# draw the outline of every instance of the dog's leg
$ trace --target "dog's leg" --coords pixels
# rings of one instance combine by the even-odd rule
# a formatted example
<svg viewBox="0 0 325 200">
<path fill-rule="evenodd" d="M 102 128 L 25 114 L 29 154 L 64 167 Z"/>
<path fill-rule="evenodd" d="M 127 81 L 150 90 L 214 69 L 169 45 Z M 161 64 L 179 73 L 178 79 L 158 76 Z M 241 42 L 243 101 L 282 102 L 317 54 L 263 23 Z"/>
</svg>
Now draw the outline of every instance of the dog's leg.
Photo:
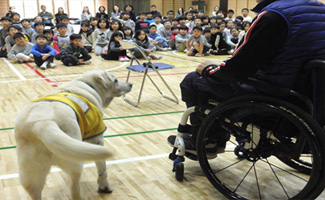
<svg viewBox="0 0 325 200">
<path fill-rule="evenodd" d="M 105 161 L 97 161 L 96 164 L 97 169 L 98 173 L 98 177 L 97 181 L 98 183 L 98 192 L 101 193 L 111 193 L 112 191 L 112 189 L 109 184 L 106 169 L 106 165 Z"/>
<path fill-rule="evenodd" d="M 33 200 L 41 200 L 42 191 L 44 187 L 46 181 L 46 177 L 50 170 L 51 165 L 51 161 L 47 158 L 51 157 L 49 155 L 45 155 L 31 156 L 26 155 L 24 156 L 18 156 L 19 158 L 19 175 L 22 186 L 23 186 Z M 26 153 L 26 149 L 25 152 L 17 155 L 21 155 L 25 153 Z"/>
<path fill-rule="evenodd" d="M 83 165 L 79 163 L 66 161 L 61 161 L 63 162 L 58 163 L 59 167 L 66 173 L 70 176 L 71 180 L 71 189 L 70 187 L 72 198 L 74 200 L 81 200 L 80 187 L 80 185 L 79 184 L 82 171 Z"/>
</svg>

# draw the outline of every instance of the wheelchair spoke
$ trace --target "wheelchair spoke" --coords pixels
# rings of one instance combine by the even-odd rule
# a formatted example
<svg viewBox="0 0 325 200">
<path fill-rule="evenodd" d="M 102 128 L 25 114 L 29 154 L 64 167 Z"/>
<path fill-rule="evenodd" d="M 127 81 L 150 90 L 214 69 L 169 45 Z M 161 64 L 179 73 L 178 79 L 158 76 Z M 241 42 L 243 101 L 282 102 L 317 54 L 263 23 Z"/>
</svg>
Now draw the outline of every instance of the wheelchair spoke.
<svg viewBox="0 0 325 200">
<path fill-rule="evenodd" d="M 306 182 L 307 182 L 309 181 L 297 175 L 292 173 L 293 172 L 289 172 L 289 171 L 282 168 L 274 164 L 270 163 L 268 163 L 268 164 L 281 170 L 293 176 L 295 176 L 295 177 L 300 179 Z M 260 160 L 264 162 L 267 163 L 267 162 L 262 159 Z"/>
<path fill-rule="evenodd" d="M 266 162 L 267 162 L 274 175 L 281 186 L 286 195 L 288 199 L 290 198 L 285 189 L 283 185 L 279 179 L 271 164 L 269 162 L 267 158 L 266 157 Z"/>
<path fill-rule="evenodd" d="M 257 174 L 255 163 L 252 165 L 254 166 L 254 170 L 256 181 L 258 191 L 260 199 L 262 199 L 262 198 L 259 185 Z"/>
<path fill-rule="evenodd" d="M 238 161 L 225 167 L 221 169 L 216 171 L 214 174 L 216 174 L 226 169 L 239 163 L 245 160 L 246 159 L 242 159 Z"/>
<path fill-rule="evenodd" d="M 236 192 L 238 188 L 239 188 L 241 184 L 247 176 L 255 164 L 255 162 L 249 169 L 242 179 L 241 180 L 233 192 Z"/>
</svg>

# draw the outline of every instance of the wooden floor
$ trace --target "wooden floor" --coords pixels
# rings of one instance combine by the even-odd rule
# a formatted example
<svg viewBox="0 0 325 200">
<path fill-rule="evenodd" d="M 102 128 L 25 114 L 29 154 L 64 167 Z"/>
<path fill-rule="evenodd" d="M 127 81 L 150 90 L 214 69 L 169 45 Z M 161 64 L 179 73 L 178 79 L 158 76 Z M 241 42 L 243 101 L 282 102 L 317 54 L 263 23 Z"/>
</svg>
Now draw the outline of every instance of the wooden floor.
<svg viewBox="0 0 325 200">
<path fill-rule="evenodd" d="M 151 200 L 166 200 L 170 199 L 189 200 L 225 199 L 225 197 L 212 187 L 202 172 L 198 162 L 186 160 L 185 165 L 185 181 L 177 182 L 172 171 L 172 162 L 168 158 L 171 149 L 166 140 L 169 135 L 176 134 L 176 129 L 185 106 L 183 102 L 176 104 L 161 97 L 151 83 L 147 80 L 140 105 L 136 108 L 124 102 L 122 98 L 116 98 L 105 111 L 104 121 L 108 128 L 105 134 L 105 146 L 114 152 L 113 158 L 108 161 L 108 175 L 114 190 L 112 194 L 102 195 L 97 193 L 97 172 L 93 163 L 86 163 L 81 180 L 82 193 L 85 199 L 111 199 L 124 200 L 128 199 Z M 74 79 L 87 70 L 96 69 L 108 70 L 122 81 L 126 79 L 127 71 L 125 67 L 129 64 L 116 61 L 105 61 L 93 54 L 92 65 L 65 68 L 59 61 L 54 62 L 60 65 L 54 69 L 41 70 L 33 64 L 19 64 L 9 63 L 4 59 L 0 59 L 0 200 L 30 199 L 19 182 L 13 125 L 16 114 L 26 103 L 55 91 L 57 87 L 68 81 Z M 156 53 L 163 56 L 162 62 L 175 65 L 174 69 L 166 70 L 161 73 L 179 99 L 181 98 L 179 85 L 185 75 L 193 70 L 202 61 L 208 59 L 220 63 L 227 56 L 211 56 L 202 58 L 190 57 L 170 51 Z M 54 200 L 70 199 L 69 188 L 69 181 L 66 175 L 54 167 L 48 178 L 43 194 L 43 199 Z M 142 73 L 132 73 L 131 82 L 135 85 L 128 97 L 132 99 L 136 99 L 142 76 Z M 152 72 L 152 77 L 160 83 L 156 76 Z M 325 199 L 324 192 L 319 199 Z M 270 200 L 273 192 L 270 188 Z"/>
</svg>

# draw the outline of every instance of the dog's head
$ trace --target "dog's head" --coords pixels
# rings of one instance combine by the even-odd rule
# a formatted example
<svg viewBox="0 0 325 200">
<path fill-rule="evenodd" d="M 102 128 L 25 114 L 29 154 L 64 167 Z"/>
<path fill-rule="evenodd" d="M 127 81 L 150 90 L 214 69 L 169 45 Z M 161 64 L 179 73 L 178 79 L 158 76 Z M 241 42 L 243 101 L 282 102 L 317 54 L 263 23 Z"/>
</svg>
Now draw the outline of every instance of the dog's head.
<svg viewBox="0 0 325 200">
<path fill-rule="evenodd" d="M 122 82 L 118 81 L 116 77 L 108 72 L 103 70 L 96 70 L 92 71 L 88 71 L 83 74 L 79 80 L 83 81 L 95 90 L 101 96 L 103 104 L 103 107 L 107 107 L 114 97 L 118 97 L 127 93 L 131 91 L 132 85 L 132 84 L 126 82 Z"/>
</svg>

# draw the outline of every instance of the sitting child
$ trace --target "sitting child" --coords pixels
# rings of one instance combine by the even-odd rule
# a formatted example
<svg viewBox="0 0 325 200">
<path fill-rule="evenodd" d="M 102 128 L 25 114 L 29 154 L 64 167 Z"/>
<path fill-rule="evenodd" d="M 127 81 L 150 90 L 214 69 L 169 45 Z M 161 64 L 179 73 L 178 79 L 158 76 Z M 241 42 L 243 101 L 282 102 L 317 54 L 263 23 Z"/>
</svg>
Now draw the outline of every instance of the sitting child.
<svg viewBox="0 0 325 200">
<path fill-rule="evenodd" d="M 60 17 L 60 23 L 62 23 L 66 25 L 67 27 L 66 35 L 69 36 L 74 33 L 74 30 L 72 24 L 70 22 L 69 18 L 66 16 L 64 15 Z"/>
<path fill-rule="evenodd" d="M 157 50 L 162 50 L 166 51 L 166 50 L 170 49 L 170 48 L 167 43 L 162 37 L 162 36 L 156 33 L 157 32 L 157 28 L 156 25 L 151 25 L 149 29 L 149 39 L 150 37 L 153 41 L 152 44 L 156 46 Z"/>
<path fill-rule="evenodd" d="M 19 63 L 28 62 L 34 62 L 33 55 L 30 53 L 33 46 L 34 46 L 32 43 L 28 42 L 27 43 L 23 34 L 18 32 L 14 34 L 13 39 L 15 40 L 16 44 L 13 46 L 8 55 L 8 59 Z"/>
<path fill-rule="evenodd" d="M 67 47 L 62 50 L 62 55 L 61 59 L 62 63 L 66 66 L 70 66 L 79 65 L 90 64 L 91 55 L 89 55 L 87 50 L 83 47 L 82 40 L 82 38 L 80 34 L 73 34 L 71 35 L 70 36 L 70 43 Z"/>
<path fill-rule="evenodd" d="M 123 37 L 123 34 L 120 32 L 118 31 L 113 33 L 109 42 L 109 45 L 107 54 L 101 54 L 102 57 L 106 60 L 118 60 L 123 62 L 125 61 L 129 61 L 129 59 L 127 57 L 127 53 L 125 49 L 123 49 L 119 42 Z"/>
<path fill-rule="evenodd" d="M 176 37 L 179 33 L 179 27 L 175 26 L 172 26 L 171 28 L 172 32 L 171 35 L 171 39 L 168 44 L 169 44 L 169 47 L 173 50 L 177 49 L 176 48 Z"/>
<path fill-rule="evenodd" d="M 190 36 L 188 33 L 187 35 L 188 31 L 188 26 L 184 25 L 179 27 L 179 33 L 176 37 L 176 49 L 178 52 L 182 52 L 186 50 L 186 48 L 187 50 L 186 43 Z"/>
<path fill-rule="evenodd" d="M 210 53 L 213 55 L 227 55 L 232 54 L 231 47 L 225 40 L 222 33 L 220 31 L 220 27 L 216 25 L 214 25 L 210 27 L 211 33 L 211 48 Z"/>
<path fill-rule="evenodd" d="M 44 24 L 41 22 L 36 22 L 34 25 L 36 32 L 33 33 L 31 37 L 31 42 L 34 44 L 36 44 L 36 37 L 41 34 L 43 34 L 44 28 Z"/>
<path fill-rule="evenodd" d="M 134 43 L 138 45 L 141 50 L 146 53 L 146 55 L 155 60 L 161 58 L 161 56 L 156 56 L 152 55 L 152 51 L 153 53 L 156 49 L 156 48 L 153 44 L 149 42 L 148 37 L 145 32 L 146 31 L 139 29 L 141 30 L 137 30 L 134 37 Z M 141 52 L 136 48 L 135 47 L 133 54 L 136 58 L 143 58 L 143 56 Z"/>
<path fill-rule="evenodd" d="M 130 13 L 126 11 L 123 11 L 121 14 L 122 19 L 119 20 L 124 24 L 124 27 L 128 26 L 129 27 L 134 31 L 135 29 L 135 22 L 131 19 L 130 18 Z"/>
<path fill-rule="evenodd" d="M 82 38 L 82 43 L 84 47 L 88 52 L 89 53 L 93 53 L 96 45 L 96 40 L 95 35 L 93 31 L 90 26 L 90 21 L 88 20 L 83 20 L 81 23 L 81 28 L 79 32 Z"/>
<path fill-rule="evenodd" d="M 232 28 L 231 30 L 231 34 L 230 38 L 231 42 L 233 42 L 237 47 L 237 45 L 239 41 L 238 42 L 239 39 L 238 34 L 239 36 L 239 32 L 237 28 Z"/>
<path fill-rule="evenodd" d="M 194 26 L 193 29 L 192 34 L 187 41 L 186 44 L 188 52 L 187 53 L 188 56 L 204 56 L 204 54 L 208 52 L 209 48 L 210 49 L 206 39 L 202 34 L 203 29 L 199 26 Z"/>
<path fill-rule="evenodd" d="M 36 36 L 36 44 L 32 47 L 31 52 L 33 54 L 35 63 L 37 66 L 44 70 L 48 68 L 47 67 L 53 68 L 57 65 L 53 64 L 53 62 L 54 56 L 56 52 L 51 46 L 47 45 L 48 39 L 45 35 L 41 34 Z"/>
<path fill-rule="evenodd" d="M 34 32 L 35 32 L 33 28 L 30 27 L 30 20 L 28 19 L 25 19 L 21 20 L 21 25 L 22 33 L 24 33 L 28 35 L 30 37 L 32 36 Z"/>
<path fill-rule="evenodd" d="M 62 49 L 68 46 L 70 42 L 69 36 L 65 33 L 67 33 L 67 25 L 62 23 L 58 23 L 56 27 L 57 27 L 58 35 L 54 36 L 53 41 L 53 47 L 56 51 L 57 52 L 55 56 L 56 59 L 59 60 L 60 60 L 62 55 L 61 54 Z"/>
<path fill-rule="evenodd" d="M 127 40 L 132 40 L 133 38 L 133 31 L 130 27 L 126 26 L 121 30 L 123 30 L 124 38 L 122 39 Z"/>
<path fill-rule="evenodd" d="M 47 36 L 48 40 L 48 46 L 49 44 L 52 48 L 53 46 L 53 37 L 54 33 L 53 33 L 52 29 L 45 29 L 43 32 L 43 34 Z"/>
<path fill-rule="evenodd" d="M 7 52 L 5 42 L 5 38 L 6 38 L 8 34 L 8 30 L 12 21 L 12 19 L 8 17 L 2 17 L 0 21 L 1 21 L 2 26 L 3 26 L 0 31 L 0 57 L 7 57 Z"/>
</svg>

